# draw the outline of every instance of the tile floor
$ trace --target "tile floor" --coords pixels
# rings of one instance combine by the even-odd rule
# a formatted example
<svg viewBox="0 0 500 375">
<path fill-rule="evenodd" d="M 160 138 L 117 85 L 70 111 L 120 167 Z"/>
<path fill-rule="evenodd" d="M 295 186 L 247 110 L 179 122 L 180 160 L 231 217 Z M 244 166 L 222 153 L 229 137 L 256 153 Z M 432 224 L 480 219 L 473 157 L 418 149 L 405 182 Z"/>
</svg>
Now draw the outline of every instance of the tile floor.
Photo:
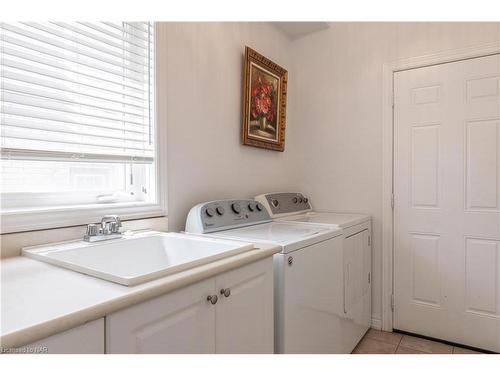
<svg viewBox="0 0 500 375">
<path fill-rule="evenodd" d="M 354 350 L 352 354 L 482 354 L 482 353 L 449 345 L 434 341 L 415 337 L 398 333 L 392 333 L 370 329 L 363 338 Z"/>
</svg>

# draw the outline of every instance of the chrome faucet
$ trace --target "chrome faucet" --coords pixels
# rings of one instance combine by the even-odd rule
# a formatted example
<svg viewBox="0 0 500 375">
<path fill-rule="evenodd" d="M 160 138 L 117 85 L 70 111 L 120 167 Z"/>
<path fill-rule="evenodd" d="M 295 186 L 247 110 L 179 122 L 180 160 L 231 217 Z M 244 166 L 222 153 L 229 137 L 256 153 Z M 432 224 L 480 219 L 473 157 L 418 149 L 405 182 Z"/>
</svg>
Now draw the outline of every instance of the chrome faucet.
<svg viewBox="0 0 500 375">
<path fill-rule="evenodd" d="M 105 215 L 101 220 L 100 228 L 95 224 L 88 224 L 86 232 L 83 239 L 87 242 L 94 242 L 107 240 L 112 239 L 120 238 L 122 235 L 119 228 L 122 226 L 120 218 L 116 215 Z"/>
</svg>

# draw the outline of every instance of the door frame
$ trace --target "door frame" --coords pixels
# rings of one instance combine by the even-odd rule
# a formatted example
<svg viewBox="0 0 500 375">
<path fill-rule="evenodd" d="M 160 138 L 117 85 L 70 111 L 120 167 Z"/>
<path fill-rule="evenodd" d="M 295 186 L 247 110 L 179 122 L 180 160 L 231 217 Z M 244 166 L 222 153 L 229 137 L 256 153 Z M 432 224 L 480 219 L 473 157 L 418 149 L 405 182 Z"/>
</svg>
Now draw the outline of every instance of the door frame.
<svg viewBox="0 0 500 375">
<path fill-rule="evenodd" d="M 394 291 L 394 246 L 394 214 L 393 209 L 394 195 L 394 88 L 394 76 L 396 72 L 463 60 L 492 55 L 500 53 L 500 42 L 494 42 L 465 48 L 445 51 L 433 54 L 398 60 L 383 64 L 382 129 L 382 166 L 383 172 L 382 201 L 382 305 L 381 330 L 388 331 L 393 331 L 393 312 L 392 308 Z"/>
</svg>

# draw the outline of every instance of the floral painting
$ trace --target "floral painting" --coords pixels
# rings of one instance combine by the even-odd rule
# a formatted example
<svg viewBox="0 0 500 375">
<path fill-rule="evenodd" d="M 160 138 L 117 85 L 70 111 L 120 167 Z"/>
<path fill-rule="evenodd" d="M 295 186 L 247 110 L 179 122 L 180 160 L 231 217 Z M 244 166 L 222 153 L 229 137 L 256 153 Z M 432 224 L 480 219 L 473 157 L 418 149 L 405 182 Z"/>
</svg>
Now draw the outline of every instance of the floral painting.
<svg viewBox="0 0 500 375">
<path fill-rule="evenodd" d="M 277 112 L 279 99 L 278 94 L 279 78 L 276 77 L 264 71 L 252 63 L 251 68 L 251 86 L 250 91 L 251 95 L 250 104 L 250 134 L 272 140 L 277 140 Z"/>
<path fill-rule="evenodd" d="M 245 100 L 244 107 L 243 138 L 243 144 L 281 151 L 284 151 L 284 142 L 286 111 L 286 97 L 287 71 L 250 48 L 246 46 L 246 55 L 244 91 Z"/>
</svg>

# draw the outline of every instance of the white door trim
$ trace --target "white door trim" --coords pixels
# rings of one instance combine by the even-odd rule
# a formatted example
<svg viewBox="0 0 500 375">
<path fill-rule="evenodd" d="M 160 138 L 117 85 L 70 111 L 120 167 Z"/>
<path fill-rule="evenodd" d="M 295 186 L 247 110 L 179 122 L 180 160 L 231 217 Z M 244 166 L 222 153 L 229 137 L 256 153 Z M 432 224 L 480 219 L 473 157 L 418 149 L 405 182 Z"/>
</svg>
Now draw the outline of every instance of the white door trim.
<svg viewBox="0 0 500 375">
<path fill-rule="evenodd" d="M 393 179 L 394 175 L 394 152 L 393 91 L 393 80 L 395 72 L 479 57 L 500 53 L 500 42 L 494 42 L 465 48 L 394 61 L 383 65 L 383 100 L 382 104 L 383 146 L 382 159 L 383 166 L 382 213 L 382 316 L 381 329 L 387 331 L 393 331 L 393 312 L 391 306 L 393 291 L 393 269 L 393 209 L 391 204 L 394 185 Z"/>
</svg>

